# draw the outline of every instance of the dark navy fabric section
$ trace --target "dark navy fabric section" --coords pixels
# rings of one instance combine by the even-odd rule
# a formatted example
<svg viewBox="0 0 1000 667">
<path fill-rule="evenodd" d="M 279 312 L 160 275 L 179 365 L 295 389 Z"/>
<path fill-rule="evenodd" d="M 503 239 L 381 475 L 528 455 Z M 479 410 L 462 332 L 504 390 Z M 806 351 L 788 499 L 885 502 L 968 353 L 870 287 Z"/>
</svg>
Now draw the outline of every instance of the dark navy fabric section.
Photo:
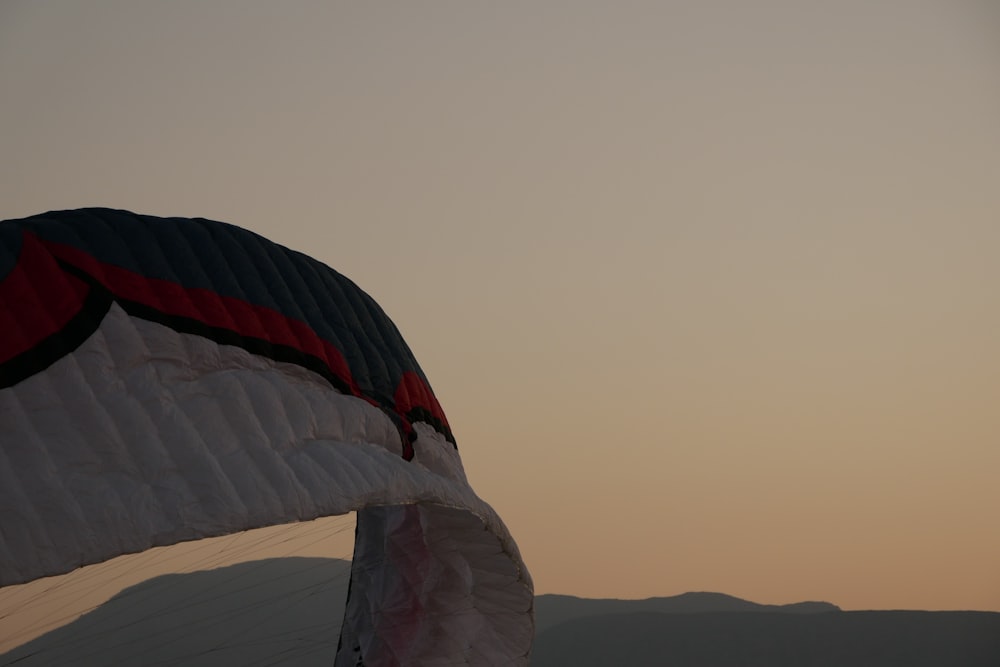
<svg viewBox="0 0 1000 667">
<path fill-rule="evenodd" d="M 21 246 L 21 232 L 19 226 L 11 224 L 0 224 L 0 281 L 6 278 L 15 265 L 16 265 Z"/>
<path fill-rule="evenodd" d="M 47 213 L 2 224 L 5 238 L 14 226 L 26 228 L 45 240 L 71 245 L 85 251 L 101 261 L 150 277 L 178 283 L 187 288 L 201 288 L 278 311 L 287 317 L 303 322 L 341 351 L 361 392 L 386 407 L 394 405 L 393 394 L 404 372 L 412 371 L 427 380 L 399 332 L 375 301 L 348 279 L 322 263 L 234 225 L 202 219 L 162 218 L 109 209 L 85 209 Z M 5 254 L 0 254 L 0 275 L 4 274 L 10 248 L 4 237 Z"/>
</svg>

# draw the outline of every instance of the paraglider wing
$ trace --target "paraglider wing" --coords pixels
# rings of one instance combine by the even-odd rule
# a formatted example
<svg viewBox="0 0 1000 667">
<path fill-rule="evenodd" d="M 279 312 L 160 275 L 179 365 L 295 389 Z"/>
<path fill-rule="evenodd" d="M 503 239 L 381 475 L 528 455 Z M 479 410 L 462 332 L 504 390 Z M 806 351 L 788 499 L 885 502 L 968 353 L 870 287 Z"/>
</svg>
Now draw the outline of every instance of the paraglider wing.
<svg viewBox="0 0 1000 667">
<path fill-rule="evenodd" d="M 370 297 L 329 267 L 235 226 L 200 219 L 156 218 L 103 208 L 51 213 L 0 223 L 0 585 L 21 583 L 151 547 L 358 510 L 358 524 L 351 587 L 335 665 L 527 665 L 533 631 L 531 581 L 513 539 L 495 512 L 469 488 L 446 416 L 398 330 Z"/>
</svg>

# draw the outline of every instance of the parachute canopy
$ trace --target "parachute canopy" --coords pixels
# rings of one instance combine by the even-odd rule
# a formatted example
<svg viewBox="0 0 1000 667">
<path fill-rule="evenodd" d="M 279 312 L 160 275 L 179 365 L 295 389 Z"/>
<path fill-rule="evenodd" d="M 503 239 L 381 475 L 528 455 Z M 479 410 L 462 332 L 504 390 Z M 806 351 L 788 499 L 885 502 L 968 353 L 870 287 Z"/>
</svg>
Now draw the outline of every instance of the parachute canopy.
<svg viewBox="0 0 1000 667">
<path fill-rule="evenodd" d="M 533 632 L 532 583 L 512 537 L 498 516 L 468 485 L 448 421 L 423 373 L 394 325 L 367 293 L 325 265 L 240 228 L 202 219 L 157 218 L 103 208 L 56 212 L 0 223 L 0 585 L 16 584 L 157 546 L 357 510 L 358 521 L 350 591 L 335 665 L 527 665 Z"/>
</svg>

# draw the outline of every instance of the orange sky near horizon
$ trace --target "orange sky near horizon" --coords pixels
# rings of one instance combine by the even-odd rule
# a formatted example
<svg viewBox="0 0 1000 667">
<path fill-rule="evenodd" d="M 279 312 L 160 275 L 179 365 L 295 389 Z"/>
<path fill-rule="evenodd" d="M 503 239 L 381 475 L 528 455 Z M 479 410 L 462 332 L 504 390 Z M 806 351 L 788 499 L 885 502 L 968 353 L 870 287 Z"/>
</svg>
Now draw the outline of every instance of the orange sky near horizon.
<svg viewBox="0 0 1000 667">
<path fill-rule="evenodd" d="M 353 279 L 385 308 L 410 344 L 449 416 L 473 487 L 505 518 L 541 592 L 634 599 L 708 589 L 770 604 L 823 599 L 847 609 L 1000 609 L 1000 11 L 984 0 L 624 2 L 394 3 L 297 2 L 13 2 L 0 5 L 0 220 L 84 205 L 226 220 L 312 255 Z"/>
</svg>

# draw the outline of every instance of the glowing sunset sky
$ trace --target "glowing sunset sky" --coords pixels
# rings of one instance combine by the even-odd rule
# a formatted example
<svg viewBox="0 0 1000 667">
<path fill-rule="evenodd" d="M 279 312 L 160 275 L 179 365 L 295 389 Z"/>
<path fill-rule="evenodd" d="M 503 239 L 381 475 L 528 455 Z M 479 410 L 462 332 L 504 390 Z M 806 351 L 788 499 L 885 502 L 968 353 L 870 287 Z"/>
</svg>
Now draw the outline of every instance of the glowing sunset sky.
<svg viewBox="0 0 1000 667">
<path fill-rule="evenodd" d="M 0 219 L 91 205 L 230 221 L 312 255 L 353 279 L 386 309 L 414 350 L 449 416 L 474 488 L 501 513 L 520 545 L 540 593 L 635 598 L 711 589 L 770 604 L 822 598 L 846 608 L 1000 609 L 1000 12 L 990 0 L 618 2 L 90 2 L 6 0 L 0 8 Z"/>
</svg>

